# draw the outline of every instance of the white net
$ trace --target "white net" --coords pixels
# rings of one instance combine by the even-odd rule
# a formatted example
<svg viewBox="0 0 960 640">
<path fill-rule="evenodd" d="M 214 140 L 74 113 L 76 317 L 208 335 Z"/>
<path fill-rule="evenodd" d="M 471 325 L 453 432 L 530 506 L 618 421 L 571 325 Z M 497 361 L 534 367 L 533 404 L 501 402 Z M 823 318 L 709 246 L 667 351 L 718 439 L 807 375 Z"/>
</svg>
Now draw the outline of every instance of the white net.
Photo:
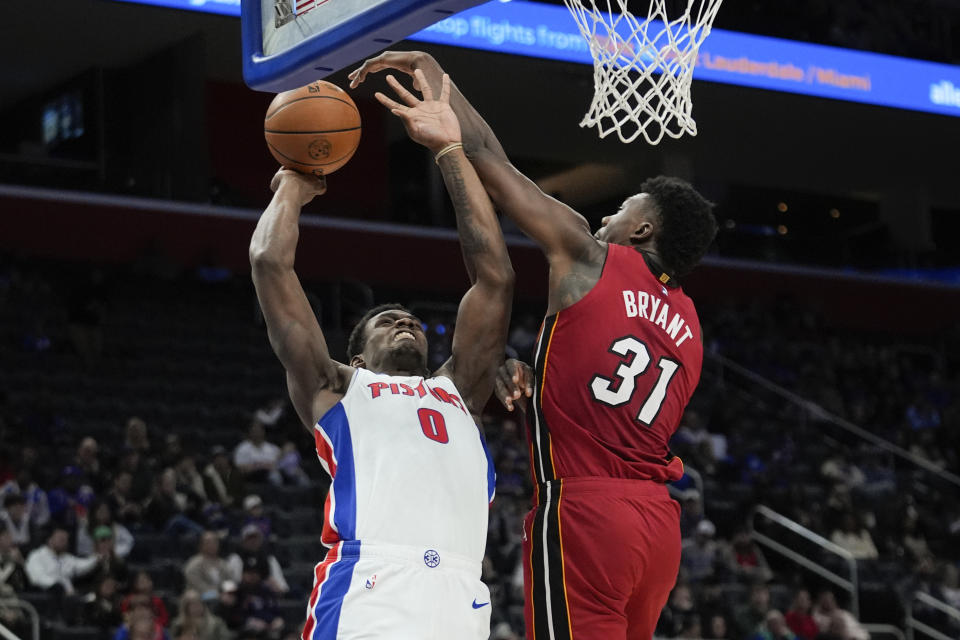
<svg viewBox="0 0 960 640">
<path fill-rule="evenodd" d="M 685 134 L 696 135 L 697 127 L 692 115 L 691 83 L 700 45 L 709 33 L 722 0 L 650 0 L 647 17 L 637 18 L 628 9 L 626 0 L 564 0 L 589 44 L 594 63 L 595 98 L 579 126 L 597 128 L 601 138 L 615 132 L 622 142 L 631 142 L 641 135 L 652 145 L 659 143 L 665 135 L 678 138 Z M 671 19 L 668 13 L 668 4 L 680 5 Z M 685 4 L 682 15 L 677 15 Z"/>
</svg>

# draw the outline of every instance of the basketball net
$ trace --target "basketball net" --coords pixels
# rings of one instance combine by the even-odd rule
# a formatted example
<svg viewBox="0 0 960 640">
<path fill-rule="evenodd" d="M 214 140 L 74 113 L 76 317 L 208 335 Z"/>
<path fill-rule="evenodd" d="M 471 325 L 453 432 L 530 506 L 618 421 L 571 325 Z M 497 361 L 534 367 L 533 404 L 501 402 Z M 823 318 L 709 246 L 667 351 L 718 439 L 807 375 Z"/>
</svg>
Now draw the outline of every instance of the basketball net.
<svg viewBox="0 0 960 640">
<path fill-rule="evenodd" d="M 594 97 L 590 108 L 580 123 L 580 127 L 597 127 L 601 139 L 614 132 L 626 144 L 642 135 L 652 145 L 659 143 L 665 135 L 678 138 L 685 134 L 696 135 L 697 127 L 692 115 L 691 82 L 700 46 L 709 33 L 722 0 L 675 0 L 673 4 L 687 4 L 683 15 L 670 20 L 666 6 L 670 0 L 650 0 L 648 16 L 640 20 L 627 9 L 627 0 L 564 0 L 589 44 L 594 64 Z"/>
</svg>

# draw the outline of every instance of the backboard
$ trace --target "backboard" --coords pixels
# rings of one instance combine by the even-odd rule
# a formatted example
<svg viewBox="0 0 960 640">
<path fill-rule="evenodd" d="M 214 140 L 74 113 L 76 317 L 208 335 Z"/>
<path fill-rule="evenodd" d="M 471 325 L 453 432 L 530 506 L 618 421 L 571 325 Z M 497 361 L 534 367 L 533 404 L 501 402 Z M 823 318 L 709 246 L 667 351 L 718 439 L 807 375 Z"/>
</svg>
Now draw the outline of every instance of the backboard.
<svg viewBox="0 0 960 640">
<path fill-rule="evenodd" d="M 241 11 L 244 79 L 251 88 L 264 91 L 278 92 L 302 86 L 359 61 L 424 28 L 457 12 L 487 0 L 242 0 Z"/>
</svg>

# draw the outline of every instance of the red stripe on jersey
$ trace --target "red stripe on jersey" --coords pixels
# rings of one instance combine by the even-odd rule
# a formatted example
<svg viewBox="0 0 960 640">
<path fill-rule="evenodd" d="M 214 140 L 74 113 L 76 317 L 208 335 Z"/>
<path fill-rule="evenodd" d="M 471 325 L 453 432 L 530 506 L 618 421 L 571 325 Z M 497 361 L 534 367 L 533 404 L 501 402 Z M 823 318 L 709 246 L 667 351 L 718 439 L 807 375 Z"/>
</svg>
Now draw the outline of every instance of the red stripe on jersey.
<svg viewBox="0 0 960 640">
<path fill-rule="evenodd" d="M 315 610 L 318 601 L 321 588 L 328 576 L 330 567 L 340 559 L 340 550 L 342 543 L 337 545 L 329 551 L 324 561 L 315 567 L 315 584 L 308 603 L 308 614 L 302 634 L 302 640 L 311 640 L 314 631 L 316 627 L 316 615 Z"/>
<path fill-rule="evenodd" d="M 320 459 L 325 463 L 331 477 L 331 479 L 335 477 L 337 468 L 336 462 L 331 445 L 330 445 L 319 426 L 315 428 L 315 440 L 317 452 Z"/>
</svg>

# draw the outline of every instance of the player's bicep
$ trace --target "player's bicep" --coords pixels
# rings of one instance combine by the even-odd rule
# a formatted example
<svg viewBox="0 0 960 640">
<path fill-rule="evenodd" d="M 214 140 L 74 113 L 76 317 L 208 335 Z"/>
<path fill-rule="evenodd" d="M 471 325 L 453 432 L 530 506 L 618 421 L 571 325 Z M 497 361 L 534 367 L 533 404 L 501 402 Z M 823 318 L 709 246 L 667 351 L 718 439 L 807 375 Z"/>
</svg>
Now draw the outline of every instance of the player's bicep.
<svg viewBox="0 0 960 640">
<path fill-rule="evenodd" d="M 466 399 L 472 413 L 479 415 L 492 394 L 499 366 L 503 361 L 512 304 L 512 288 L 498 286 L 480 281 L 468 290 L 460 304 L 453 339 L 451 357 L 443 367 Z"/>
<path fill-rule="evenodd" d="M 296 275 L 293 271 L 265 266 L 254 266 L 253 279 L 268 331 L 268 335 L 272 348 L 286 370 L 292 399 L 301 418 L 307 424 L 311 423 L 315 410 L 313 399 L 317 393 L 328 389 L 336 392 L 341 374 L 339 370 L 342 366 L 330 358 L 322 331 Z"/>
<path fill-rule="evenodd" d="M 589 225 L 585 218 L 571 208 L 545 193 L 532 181 L 521 173 L 506 160 L 487 150 L 481 150 L 471 155 L 471 160 L 492 200 L 500 210 L 518 225 L 523 232 L 536 242 L 549 257 L 575 259 L 584 253 L 584 245 L 597 242 L 591 235 Z"/>
</svg>

